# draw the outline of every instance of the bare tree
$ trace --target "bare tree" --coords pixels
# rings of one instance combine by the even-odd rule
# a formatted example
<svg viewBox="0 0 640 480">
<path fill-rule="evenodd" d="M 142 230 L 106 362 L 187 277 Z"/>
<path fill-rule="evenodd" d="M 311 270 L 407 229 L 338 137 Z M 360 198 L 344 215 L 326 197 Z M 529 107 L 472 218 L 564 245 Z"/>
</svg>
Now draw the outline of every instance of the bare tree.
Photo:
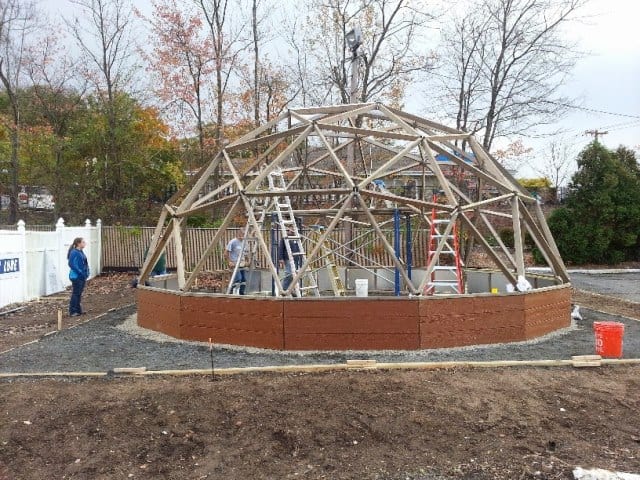
<svg viewBox="0 0 640 480">
<path fill-rule="evenodd" d="M 444 95 L 448 102 L 456 108 L 455 116 L 457 129 L 466 132 L 475 133 L 482 127 L 482 123 L 476 111 L 482 95 L 482 65 L 477 62 L 484 57 L 485 43 L 484 32 L 487 22 L 486 18 L 468 16 L 461 18 L 457 18 L 450 30 L 443 33 L 444 42 L 441 55 L 450 62 L 450 69 L 441 75 Z M 437 111 L 434 104 L 430 109 Z"/>
<path fill-rule="evenodd" d="M 310 98 L 313 94 L 313 90 L 310 85 L 311 71 L 309 53 L 304 44 L 304 39 L 299 36 L 298 32 L 301 27 L 301 25 L 297 19 L 290 21 L 286 18 L 283 19 L 284 29 L 284 35 L 287 42 L 292 51 L 290 57 L 294 59 L 294 62 L 290 62 L 285 65 L 289 77 L 293 79 L 293 83 L 298 84 L 298 90 L 294 97 L 301 106 L 308 106 L 311 101 Z"/>
<path fill-rule="evenodd" d="M 68 172 L 69 167 L 65 161 L 65 157 L 70 141 L 69 135 L 73 122 L 85 100 L 86 82 L 84 84 L 79 76 L 77 59 L 73 59 L 64 48 L 62 39 L 52 31 L 40 37 L 26 52 L 24 66 L 25 73 L 32 86 L 33 101 L 36 102 L 37 114 L 42 117 L 53 133 L 55 140 L 52 146 L 53 156 L 53 163 L 39 162 L 39 166 L 45 169 L 46 182 L 56 199 L 56 211 L 63 207 L 72 193 L 67 190 L 70 178 Z"/>
<path fill-rule="evenodd" d="M 276 98 L 286 95 L 281 89 L 288 90 L 288 84 L 282 68 L 270 62 L 268 54 L 263 52 L 269 51 L 268 44 L 272 36 L 268 33 L 271 29 L 269 21 L 275 13 L 275 4 L 269 0 L 249 0 L 249 9 L 251 13 L 251 25 L 250 40 L 252 52 L 252 70 L 250 75 L 245 75 L 244 83 L 251 83 L 251 95 L 254 126 L 259 126 L 264 120 L 269 121 L 273 112 L 278 109 Z"/>
<path fill-rule="evenodd" d="M 259 0 L 252 0 L 252 9 L 251 7 L 252 15 L 252 34 L 254 57 L 254 72 L 253 70 L 254 86 L 253 92 L 254 98 L 254 123 L 255 127 L 258 127 L 260 123 L 260 91 L 259 87 L 260 79 L 260 56 L 259 52 L 260 46 L 260 35 L 259 30 L 260 22 L 258 16 L 258 10 Z"/>
<path fill-rule="evenodd" d="M 548 143 L 543 153 L 544 158 L 540 167 L 535 168 L 536 172 L 550 180 L 552 187 L 556 189 L 565 183 L 569 178 L 575 168 L 575 163 L 576 153 L 572 146 L 564 140 L 556 138 Z"/>
<path fill-rule="evenodd" d="M 234 24 L 233 20 L 242 16 L 232 16 L 242 7 L 237 0 L 196 0 L 208 27 L 213 51 L 215 86 L 214 90 L 215 102 L 214 136 L 218 146 L 222 145 L 225 120 L 225 99 L 230 80 L 238 70 L 240 53 L 246 49 L 247 45 L 243 43 L 242 35 L 243 29 L 241 25 Z"/>
<path fill-rule="evenodd" d="M 84 75 L 93 84 L 96 94 L 104 107 L 107 123 L 105 161 L 105 171 L 109 171 L 111 175 L 105 177 L 104 193 L 115 200 L 119 198 L 124 187 L 122 168 L 122 154 L 117 137 L 118 108 L 117 103 L 119 93 L 124 92 L 132 80 L 135 71 L 133 57 L 136 48 L 131 34 L 132 24 L 132 10 L 128 0 L 72 0 L 74 4 L 80 8 L 80 15 L 67 22 L 73 36 L 86 59 Z M 111 178 L 111 183 L 107 184 L 107 178 Z"/>
<path fill-rule="evenodd" d="M 453 17 L 443 36 L 444 46 L 441 68 L 445 85 L 445 107 L 450 116 L 459 120 L 458 126 L 472 132 L 482 132 L 483 146 L 489 151 L 496 137 L 524 133 L 541 124 L 554 122 L 566 111 L 572 100 L 562 96 L 559 91 L 578 58 L 578 54 L 571 43 L 562 36 L 564 26 L 577 19 L 578 12 L 587 0 L 483 0 L 469 5 L 470 11 L 461 17 Z M 459 95 L 450 95 L 451 91 L 456 91 Z"/>
<path fill-rule="evenodd" d="M 11 150 L 9 165 L 9 187 L 10 197 L 8 221 L 15 224 L 18 218 L 19 162 L 20 136 L 20 102 L 18 92 L 20 88 L 21 74 L 26 35 L 35 25 L 35 8 L 33 2 L 21 0 L 5 0 L 0 3 L 0 80 L 8 98 L 9 109 L 10 113 L 7 125 L 10 135 Z"/>
<path fill-rule="evenodd" d="M 314 90 L 313 99 L 315 103 L 338 102 L 349 103 L 351 94 L 349 66 L 352 54 L 347 44 L 346 35 L 352 28 L 359 27 L 362 31 L 362 44 L 360 52 L 362 56 L 359 91 L 357 97 L 359 101 L 382 100 L 398 105 L 402 102 L 406 85 L 417 72 L 424 70 L 428 63 L 428 57 L 419 51 L 420 38 L 432 16 L 425 13 L 431 11 L 422 0 L 308 0 L 305 8 L 309 12 L 308 19 L 302 27 L 303 43 L 311 62 L 307 87 Z M 302 50 L 299 40 L 292 45 L 298 52 Z"/>
</svg>

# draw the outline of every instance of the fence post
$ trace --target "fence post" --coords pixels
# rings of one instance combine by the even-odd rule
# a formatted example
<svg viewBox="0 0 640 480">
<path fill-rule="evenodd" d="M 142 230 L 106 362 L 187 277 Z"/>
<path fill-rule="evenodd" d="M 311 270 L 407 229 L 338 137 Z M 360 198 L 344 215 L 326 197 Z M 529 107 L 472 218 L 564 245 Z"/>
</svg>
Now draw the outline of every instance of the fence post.
<svg viewBox="0 0 640 480">
<path fill-rule="evenodd" d="M 17 231 L 20 236 L 20 251 L 22 260 L 22 264 L 20 267 L 21 289 L 22 291 L 22 301 L 26 301 L 28 298 L 28 283 L 27 279 L 28 267 L 27 253 L 26 242 L 26 232 L 25 223 L 22 219 L 17 222 Z"/>
<path fill-rule="evenodd" d="M 97 263 L 98 267 L 97 270 L 96 275 L 101 275 L 102 269 L 102 223 L 101 219 L 97 219 L 96 223 L 97 241 L 98 262 Z"/>
<path fill-rule="evenodd" d="M 89 263 L 90 273 L 90 279 L 97 274 L 94 272 L 93 255 L 93 246 L 92 248 L 93 238 L 92 225 L 90 219 L 86 218 L 84 225 L 84 231 L 82 236 L 85 240 L 86 244 L 84 251 Z"/>
<path fill-rule="evenodd" d="M 56 223 L 57 245 L 57 269 L 59 273 L 60 277 L 61 284 L 66 287 L 70 283 L 68 279 L 63 274 L 66 270 L 67 265 L 66 260 L 66 254 L 64 242 L 64 237 L 65 225 L 64 220 L 61 216 Z"/>
</svg>

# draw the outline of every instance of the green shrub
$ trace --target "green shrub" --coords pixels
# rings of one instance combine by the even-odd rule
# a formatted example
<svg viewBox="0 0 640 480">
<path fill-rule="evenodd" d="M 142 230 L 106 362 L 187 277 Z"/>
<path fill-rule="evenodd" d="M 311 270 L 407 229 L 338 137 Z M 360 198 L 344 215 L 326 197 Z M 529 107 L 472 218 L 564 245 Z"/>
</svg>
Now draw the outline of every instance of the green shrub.
<svg viewBox="0 0 640 480">
<path fill-rule="evenodd" d="M 504 244 L 506 247 L 513 248 L 515 244 L 514 241 L 514 233 L 513 229 L 509 228 L 503 228 L 498 232 L 501 240 Z"/>
</svg>

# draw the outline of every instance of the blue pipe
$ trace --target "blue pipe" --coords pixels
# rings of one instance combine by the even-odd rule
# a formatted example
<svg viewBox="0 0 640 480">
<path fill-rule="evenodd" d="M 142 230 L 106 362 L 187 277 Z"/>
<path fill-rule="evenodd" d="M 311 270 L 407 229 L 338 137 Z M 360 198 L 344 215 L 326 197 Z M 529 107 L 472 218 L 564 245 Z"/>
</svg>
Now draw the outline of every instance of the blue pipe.
<svg viewBox="0 0 640 480">
<path fill-rule="evenodd" d="M 412 279 L 412 243 L 411 220 L 410 215 L 407 213 L 405 216 L 406 223 L 405 221 L 406 228 L 405 226 L 406 244 L 406 255 L 407 273 L 410 280 Z"/>
<path fill-rule="evenodd" d="M 394 240 L 395 254 L 398 261 L 400 258 L 400 219 L 399 210 L 396 208 L 394 211 Z M 395 285 L 395 296 L 400 296 L 400 273 L 398 268 L 396 266 L 395 271 L 394 283 Z"/>
<path fill-rule="evenodd" d="M 279 264 L 277 256 L 278 256 L 278 230 L 277 217 L 276 213 L 271 213 L 271 228 L 270 232 L 271 240 L 271 257 L 277 272 L 278 270 Z M 275 280 L 272 276 L 271 283 L 271 296 L 273 297 L 276 295 L 275 290 Z"/>
</svg>

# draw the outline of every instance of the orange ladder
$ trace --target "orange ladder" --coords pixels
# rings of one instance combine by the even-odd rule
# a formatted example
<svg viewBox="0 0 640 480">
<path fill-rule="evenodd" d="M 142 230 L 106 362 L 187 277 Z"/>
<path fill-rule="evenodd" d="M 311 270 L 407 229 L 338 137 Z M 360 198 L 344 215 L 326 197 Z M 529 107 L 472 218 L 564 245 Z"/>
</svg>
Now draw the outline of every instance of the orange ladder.
<svg viewBox="0 0 640 480">
<path fill-rule="evenodd" d="M 441 212 L 434 206 L 432 210 L 430 232 L 428 246 L 427 265 L 430 265 L 437 253 L 438 257 L 431 273 L 429 281 L 425 284 L 424 295 L 448 294 L 459 294 L 464 293 L 464 285 L 462 269 L 462 263 L 459 252 L 459 244 L 458 231 L 456 221 L 449 229 L 451 218 L 439 218 Z M 433 194 L 433 203 L 438 203 L 438 194 Z M 443 244 L 438 254 L 438 249 L 441 242 Z"/>
</svg>

